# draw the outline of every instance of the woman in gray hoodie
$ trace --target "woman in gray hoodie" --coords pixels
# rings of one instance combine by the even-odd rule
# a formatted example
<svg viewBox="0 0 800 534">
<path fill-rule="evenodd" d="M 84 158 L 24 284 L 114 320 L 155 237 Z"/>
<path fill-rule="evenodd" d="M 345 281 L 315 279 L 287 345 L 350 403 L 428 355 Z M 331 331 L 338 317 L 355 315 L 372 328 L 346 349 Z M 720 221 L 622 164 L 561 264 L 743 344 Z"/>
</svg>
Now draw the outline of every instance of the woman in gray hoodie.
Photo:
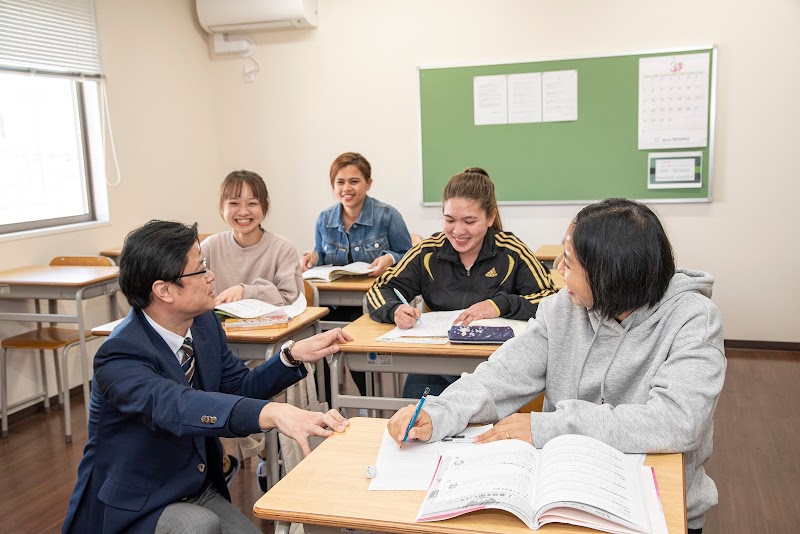
<svg viewBox="0 0 800 534">
<path fill-rule="evenodd" d="M 705 512 L 718 502 L 716 486 L 703 469 L 712 451 L 714 410 L 723 385 L 726 366 L 720 312 L 710 300 L 713 278 L 706 273 L 675 268 L 671 245 L 657 216 L 645 205 L 625 199 L 609 199 L 583 208 L 566 232 L 564 258 L 558 266 L 567 286 L 556 295 L 543 300 L 526 333 L 505 343 L 471 374 L 465 374 L 437 397 L 429 397 L 408 438 L 432 442 L 463 430 L 468 423 L 495 423 L 493 428 L 478 438 L 479 443 L 503 439 L 523 439 L 541 448 L 548 440 L 563 434 L 579 434 L 594 437 L 626 453 L 684 453 L 689 532 L 702 530 Z M 389 433 L 400 443 L 413 413 L 413 405 L 398 411 L 389 423 Z M 519 414 L 517 410 L 545 390 L 544 412 Z"/>
</svg>

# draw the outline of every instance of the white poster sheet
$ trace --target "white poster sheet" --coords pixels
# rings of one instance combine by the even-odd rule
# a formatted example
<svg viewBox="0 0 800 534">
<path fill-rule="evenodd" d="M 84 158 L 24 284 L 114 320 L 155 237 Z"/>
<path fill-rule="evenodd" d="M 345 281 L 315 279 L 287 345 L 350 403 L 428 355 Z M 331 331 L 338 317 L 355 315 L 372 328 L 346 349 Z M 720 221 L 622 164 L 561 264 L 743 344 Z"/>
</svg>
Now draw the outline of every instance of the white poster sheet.
<svg viewBox="0 0 800 534">
<path fill-rule="evenodd" d="M 578 70 L 566 70 L 564 71 L 553 71 L 543 73 L 542 82 L 542 98 L 543 118 L 544 122 L 578 121 Z"/>
<path fill-rule="evenodd" d="M 495 76 L 478 76 L 473 78 L 474 124 L 479 125 L 508 124 L 507 85 L 507 76 L 503 75 L 497 75 Z"/>
</svg>

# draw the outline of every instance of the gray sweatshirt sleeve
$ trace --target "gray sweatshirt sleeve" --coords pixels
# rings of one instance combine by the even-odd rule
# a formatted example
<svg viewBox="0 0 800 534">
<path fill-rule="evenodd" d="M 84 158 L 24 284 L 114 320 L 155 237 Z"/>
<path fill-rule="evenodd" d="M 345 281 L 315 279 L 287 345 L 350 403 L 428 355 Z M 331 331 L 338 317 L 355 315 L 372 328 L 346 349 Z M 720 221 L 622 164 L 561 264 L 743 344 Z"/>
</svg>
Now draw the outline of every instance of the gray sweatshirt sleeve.
<svg viewBox="0 0 800 534">
<path fill-rule="evenodd" d="M 547 354 L 547 333 L 544 317 L 541 313 L 524 334 L 505 343 L 485 362 L 481 363 L 472 374 L 465 373 L 438 397 L 430 397 L 425 407 L 433 422 L 432 442 L 462 430 L 470 423 L 493 423 L 514 413 L 521 407 L 534 398 L 544 389 Z"/>
</svg>

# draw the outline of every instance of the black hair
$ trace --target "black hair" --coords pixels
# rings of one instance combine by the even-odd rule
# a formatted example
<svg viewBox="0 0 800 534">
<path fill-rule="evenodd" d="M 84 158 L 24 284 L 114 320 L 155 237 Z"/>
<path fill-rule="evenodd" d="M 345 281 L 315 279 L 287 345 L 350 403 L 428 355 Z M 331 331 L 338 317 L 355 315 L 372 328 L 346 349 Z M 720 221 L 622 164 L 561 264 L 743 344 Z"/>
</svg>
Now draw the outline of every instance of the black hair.
<svg viewBox="0 0 800 534">
<path fill-rule="evenodd" d="M 593 309 L 606 317 L 611 318 L 644 306 L 652 307 L 661 300 L 675 271 L 674 257 L 671 245 L 659 219 L 649 207 L 628 199 L 612 198 L 584 207 L 573 221 L 572 241 L 577 262 L 585 269 L 593 298 Z"/>
<path fill-rule="evenodd" d="M 180 276 L 185 268 L 191 248 L 198 243 L 197 223 L 190 226 L 179 222 L 171 221 L 152 220 L 144 225 L 131 231 L 125 239 L 119 262 L 119 286 L 131 306 L 136 309 L 143 309 L 151 303 L 153 283 L 159 280 L 180 284 Z"/>
</svg>

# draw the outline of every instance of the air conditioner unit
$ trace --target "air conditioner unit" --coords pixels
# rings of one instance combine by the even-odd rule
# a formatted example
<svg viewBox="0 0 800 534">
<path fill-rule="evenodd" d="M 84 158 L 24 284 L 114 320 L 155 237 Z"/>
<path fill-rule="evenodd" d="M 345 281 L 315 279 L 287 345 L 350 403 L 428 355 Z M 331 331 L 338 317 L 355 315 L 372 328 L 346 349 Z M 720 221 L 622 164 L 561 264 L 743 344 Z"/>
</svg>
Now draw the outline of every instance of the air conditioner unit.
<svg viewBox="0 0 800 534">
<path fill-rule="evenodd" d="M 298 28 L 314 28 L 318 25 L 317 12 L 317 0 L 196 0 L 196 10 L 199 21 L 204 30 L 211 34 L 220 33 L 232 33 L 275 30 Z"/>
</svg>

